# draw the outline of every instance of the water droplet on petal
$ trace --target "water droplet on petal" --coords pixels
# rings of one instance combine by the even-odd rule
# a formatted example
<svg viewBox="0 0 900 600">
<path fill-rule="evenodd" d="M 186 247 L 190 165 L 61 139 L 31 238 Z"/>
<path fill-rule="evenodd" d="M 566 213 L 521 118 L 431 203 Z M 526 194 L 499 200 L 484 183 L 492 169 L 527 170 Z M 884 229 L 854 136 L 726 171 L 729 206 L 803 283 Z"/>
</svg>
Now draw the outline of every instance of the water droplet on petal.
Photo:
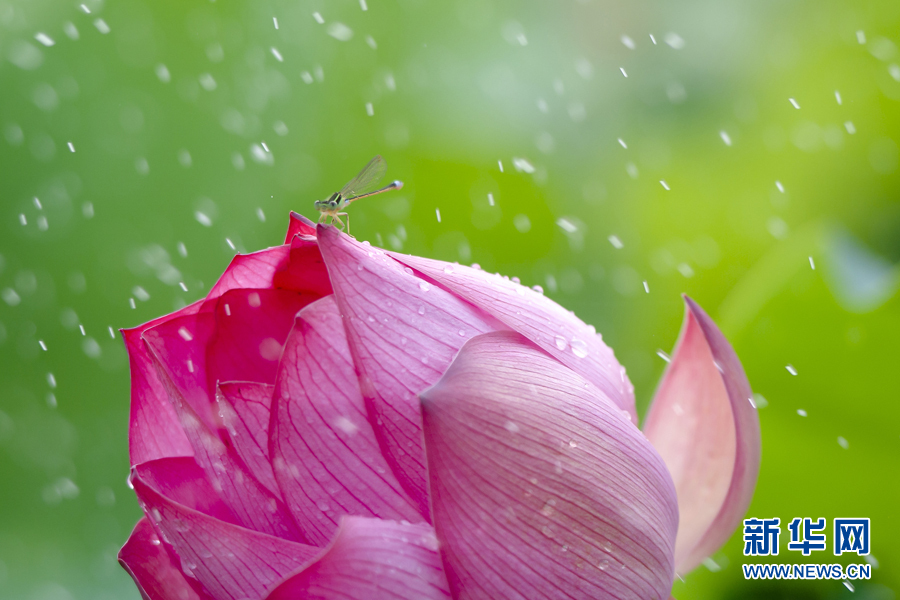
<svg viewBox="0 0 900 600">
<path fill-rule="evenodd" d="M 567 346 L 567 342 L 565 338 L 561 335 L 555 335 L 555 341 L 556 347 L 560 350 L 565 350 Z"/>
<path fill-rule="evenodd" d="M 575 356 L 579 358 L 585 358 L 588 354 L 587 345 L 585 341 L 576 338 L 572 338 L 571 345 L 572 351 Z"/>
</svg>

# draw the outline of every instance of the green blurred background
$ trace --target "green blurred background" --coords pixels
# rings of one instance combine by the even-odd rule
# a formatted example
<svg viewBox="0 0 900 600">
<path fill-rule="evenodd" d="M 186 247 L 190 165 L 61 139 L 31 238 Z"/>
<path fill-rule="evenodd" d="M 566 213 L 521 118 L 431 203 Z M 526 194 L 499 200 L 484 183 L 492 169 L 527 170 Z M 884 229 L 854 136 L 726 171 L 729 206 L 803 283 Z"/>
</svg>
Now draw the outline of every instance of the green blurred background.
<svg viewBox="0 0 900 600">
<path fill-rule="evenodd" d="M 760 405 L 764 461 L 749 517 L 871 517 L 873 579 L 850 590 L 839 582 L 745 582 L 740 535 L 673 588 L 675 598 L 893 598 L 900 587 L 900 410 L 898 406 L 900 217 L 897 140 L 900 135 L 900 2 L 706 0 L 517 2 L 506 0 L 179 1 L 0 1 L 0 523 L 0 598 L 47 600 L 139 598 L 114 556 L 141 512 L 127 486 L 128 367 L 122 344 L 109 330 L 135 325 L 202 297 L 234 254 L 280 243 L 291 208 L 314 218 L 312 203 L 339 188 L 378 152 L 405 188 L 352 206 L 352 233 L 386 248 L 482 266 L 537 286 L 600 330 L 628 370 L 643 414 L 665 365 L 657 350 L 671 352 L 681 323 L 683 291 L 693 296 L 718 321 L 740 355 Z M 777 562 L 835 562 L 829 550 L 805 559 L 783 543 Z"/>
</svg>

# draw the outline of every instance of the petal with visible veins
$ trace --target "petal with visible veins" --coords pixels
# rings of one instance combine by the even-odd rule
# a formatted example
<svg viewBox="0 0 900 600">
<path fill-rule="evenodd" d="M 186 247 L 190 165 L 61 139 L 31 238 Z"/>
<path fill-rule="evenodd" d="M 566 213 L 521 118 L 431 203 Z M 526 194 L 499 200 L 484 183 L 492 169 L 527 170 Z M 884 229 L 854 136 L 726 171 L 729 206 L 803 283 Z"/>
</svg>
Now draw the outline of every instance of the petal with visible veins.
<svg viewBox="0 0 900 600">
<path fill-rule="evenodd" d="M 267 596 L 266 600 L 416 600 L 449 600 L 450 596 L 437 549 L 437 544 L 432 526 L 358 517 L 345 517 L 333 541 L 323 554 L 299 572 L 286 579 Z"/>
<path fill-rule="evenodd" d="M 128 540 L 118 554 L 119 563 L 131 576 L 135 582 L 141 595 L 144 600 L 211 600 L 210 596 L 192 581 L 186 577 L 157 535 L 148 519 L 144 517 L 139 520 Z"/>
<path fill-rule="evenodd" d="M 252 382 L 227 382 L 219 384 L 216 398 L 220 416 L 237 453 L 256 478 L 275 495 L 281 495 L 272 471 L 268 447 L 269 427 L 271 415 L 271 405 L 274 386 Z"/>
<path fill-rule="evenodd" d="M 134 488 L 140 502 L 163 536 L 166 543 L 171 544 L 180 559 L 181 571 L 187 576 L 196 578 L 215 600 L 240 600 L 250 598 L 261 598 L 273 585 L 317 555 L 319 548 L 268 535 L 219 520 L 172 501 L 137 476 L 133 478 Z"/>
<path fill-rule="evenodd" d="M 522 334 L 545 351 L 595 385 L 621 408 L 629 413 L 633 422 L 637 424 L 633 388 L 624 370 L 611 350 L 593 328 L 585 324 L 572 313 L 538 292 L 498 275 L 486 273 L 482 270 L 425 258 L 394 253 L 389 254 L 399 261 L 418 271 L 460 297 L 481 308 L 513 330 Z"/>
<path fill-rule="evenodd" d="M 225 503 L 232 511 L 240 524 L 251 529 L 292 540 L 301 541 L 301 536 L 280 497 L 263 485 L 241 459 L 234 447 L 221 438 L 217 429 L 212 428 L 202 421 L 174 383 L 168 369 L 157 361 L 159 377 L 169 395 L 182 427 L 194 451 L 195 460 Z"/>
<path fill-rule="evenodd" d="M 132 468 L 132 479 L 137 477 L 170 499 L 192 509 L 223 521 L 238 524 L 236 517 L 222 500 L 203 470 L 192 457 L 171 457 L 146 462 Z"/>
<path fill-rule="evenodd" d="M 333 536 L 342 517 L 349 514 L 415 522 L 422 522 L 424 518 L 397 480 L 380 451 L 374 431 L 368 419 L 338 310 L 332 295 L 309 305 L 300 312 L 286 344 L 275 391 L 270 448 L 276 475 L 286 503 L 307 540 L 323 546 Z"/>
<path fill-rule="evenodd" d="M 441 288 L 432 285 L 415 276 L 382 251 L 360 243 L 330 226 L 319 225 L 318 242 L 327 266 L 359 377 L 361 390 L 368 403 L 370 421 L 374 423 L 380 446 L 401 483 L 412 498 L 418 502 L 420 514 L 428 514 L 425 466 L 421 436 L 421 414 L 416 394 L 437 381 L 463 343 L 472 336 L 503 327 L 478 309 Z"/>
<path fill-rule="evenodd" d="M 675 553 L 677 572 L 686 574 L 724 543 L 740 523 L 752 498 L 760 465 L 761 445 L 758 415 L 751 399 L 752 393 L 742 366 L 732 347 L 706 313 L 691 298 L 685 297 L 686 307 L 685 317 L 678 344 L 650 408 L 643 428 L 647 437 L 663 457 L 673 478 L 678 496 L 680 523 Z"/>
<path fill-rule="evenodd" d="M 154 320 L 135 328 L 121 330 L 129 358 L 131 378 L 131 398 L 129 428 L 129 452 L 131 465 L 170 456 L 191 456 L 193 451 L 179 424 L 177 416 L 159 379 L 152 359 L 141 338 L 145 331 L 172 319 L 195 314 L 201 309 L 202 301 L 198 301 L 172 314 Z"/>
<path fill-rule="evenodd" d="M 451 590 L 457 598 L 565 598 L 570 599 L 667 598 L 674 575 L 673 551 L 678 519 L 674 488 L 663 461 L 635 426 L 604 393 L 514 331 L 480 335 L 467 342 L 440 381 L 421 395 L 434 521 Z"/>
</svg>

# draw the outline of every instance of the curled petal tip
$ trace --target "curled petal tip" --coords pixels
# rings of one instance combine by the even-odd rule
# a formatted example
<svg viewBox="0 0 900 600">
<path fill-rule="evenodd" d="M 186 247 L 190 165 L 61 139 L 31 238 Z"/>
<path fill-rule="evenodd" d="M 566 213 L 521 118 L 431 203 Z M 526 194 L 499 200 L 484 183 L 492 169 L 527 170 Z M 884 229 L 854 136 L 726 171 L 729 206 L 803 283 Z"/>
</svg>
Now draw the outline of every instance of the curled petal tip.
<svg viewBox="0 0 900 600">
<path fill-rule="evenodd" d="M 760 465 L 761 445 L 758 415 L 750 399 L 752 393 L 742 366 L 732 347 L 712 320 L 692 298 L 683 294 L 686 308 L 682 330 L 671 362 L 662 379 L 644 425 L 644 431 L 665 461 L 675 483 L 678 496 L 680 522 L 676 546 L 676 570 L 682 574 L 690 571 L 725 542 L 740 522 L 752 498 Z"/>
</svg>

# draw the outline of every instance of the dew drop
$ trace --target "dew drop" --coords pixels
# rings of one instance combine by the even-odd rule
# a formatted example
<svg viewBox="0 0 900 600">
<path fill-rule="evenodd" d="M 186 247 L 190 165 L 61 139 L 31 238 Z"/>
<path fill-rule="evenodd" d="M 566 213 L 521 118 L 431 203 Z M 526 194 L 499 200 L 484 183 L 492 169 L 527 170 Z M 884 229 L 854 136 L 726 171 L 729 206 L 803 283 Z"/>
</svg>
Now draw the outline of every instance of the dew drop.
<svg viewBox="0 0 900 600">
<path fill-rule="evenodd" d="M 421 304 L 417 311 L 419 315 L 424 315 L 425 313 L 425 306 Z"/>
<path fill-rule="evenodd" d="M 567 346 L 567 342 L 565 338 L 561 335 L 555 335 L 555 343 L 556 347 L 560 350 L 565 350 Z"/>
<path fill-rule="evenodd" d="M 572 338 L 571 345 L 572 351 L 575 356 L 579 358 L 585 358 L 588 354 L 587 345 L 585 341 L 576 338 Z"/>
<path fill-rule="evenodd" d="M 423 281 L 419 281 L 419 289 L 425 292 L 429 291 L 431 286 L 427 282 Z"/>
</svg>

